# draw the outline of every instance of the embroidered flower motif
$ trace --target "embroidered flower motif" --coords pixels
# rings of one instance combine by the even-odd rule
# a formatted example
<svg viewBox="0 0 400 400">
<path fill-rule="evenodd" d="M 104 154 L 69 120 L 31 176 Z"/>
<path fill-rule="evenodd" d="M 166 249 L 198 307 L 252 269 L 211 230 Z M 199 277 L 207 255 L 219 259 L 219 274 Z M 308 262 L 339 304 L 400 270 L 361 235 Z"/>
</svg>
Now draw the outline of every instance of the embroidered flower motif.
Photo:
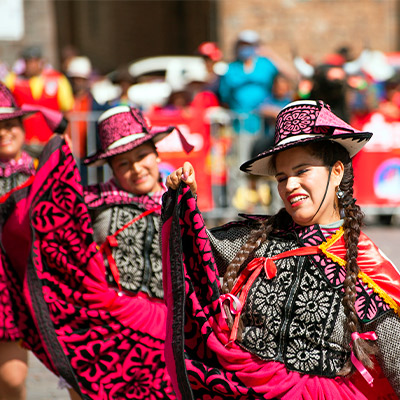
<svg viewBox="0 0 400 400">
<path fill-rule="evenodd" d="M 290 343 L 287 348 L 287 363 L 293 365 L 295 369 L 303 371 L 308 372 L 312 371 L 318 364 L 320 359 L 320 352 L 316 349 L 311 346 L 311 344 L 300 340 L 294 340 L 294 342 Z"/>
<path fill-rule="evenodd" d="M 162 278 L 162 271 L 155 273 L 153 277 L 150 282 L 150 286 L 152 293 L 154 293 L 158 298 L 162 298 L 164 293 L 163 289 Z"/>
<path fill-rule="evenodd" d="M 76 311 L 75 307 L 67 301 L 60 299 L 60 296 L 55 293 L 49 286 L 43 286 L 43 295 L 45 300 L 48 305 L 52 320 L 52 322 L 57 330 L 58 329 L 65 330 L 65 320 L 71 320 Z M 67 298 L 72 295 L 72 291 L 69 290 L 70 293 L 63 293 Z M 70 325 L 67 329 L 74 325 L 74 322 L 68 324 Z"/>
<path fill-rule="evenodd" d="M 271 358 L 275 356 L 277 348 L 277 343 L 274 339 L 274 336 L 266 330 L 258 328 L 252 328 L 246 330 L 245 335 L 244 345 L 251 351 L 252 351 L 256 354 L 262 355 L 262 357 L 267 358 Z"/>
<path fill-rule="evenodd" d="M 72 366 L 76 369 L 77 374 L 90 382 L 95 382 L 100 380 L 104 376 L 108 374 L 113 368 L 115 363 L 118 362 L 119 356 L 116 352 L 112 352 L 111 349 L 115 344 L 112 340 L 105 342 L 97 341 L 89 342 L 84 346 L 80 346 L 75 349 L 75 356 L 71 361 Z"/>
<path fill-rule="evenodd" d="M 72 254 L 76 254 L 81 251 L 81 240 L 78 235 L 77 232 L 72 229 L 68 229 L 64 230 L 58 230 L 53 237 L 48 240 L 46 248 L 44 246 L 44 251 L 49 257 L 49 258 L 55 262 L 57 266 L 61 267 L 66 265 L 68 261 L 68 257 Z"/>
<path fill-rule="evenodd" d="M 139 368 L 135 368 L 130 376 L 128 382 L 122 382 L 114 384 L 110 392 L 110 398 L 119 399 L 157 399 L 157 391 L 153 387 L 153 379 L 154 377 L 150 370 L 144 366 L 145 367 Z"/>
<path fill-rule="evenodd" d="M 302 106 L 304 107 L 300 107 L 296 110 L 291 109 L 286 115 L 284 114 L 279 120 L 276 128 L 279 133 L 279 142 L 283 139 L 288 136 L 292 136 L 300 134 L 305 134 L 309 133 L 313 131 L 314 122 L 317 117 L 319 112 L 317 110 Z"/>
<path fill-rule="evenodd" d="M 297 300 L 295 304 L 299 307 L 296 312 L 300 319 L 307 322 L 318 323 L 325 319 L 329 311 L 329 300 L 323 292 L 315 290 L 311 290 L 309 291 L 300 293 Z"/>
<path fill-rule="evenodd" d="M 134 292 L 138 291 L 141 285 L 142 280 L 143 276 L 143 268 L 135 268 L 135 265 L 126 255 L 122 254 L 121 257 L 116 258 L 119 272 L 120 276 L 120 282 L 123 287 Z"/>
<path fill-rule="evenodd" d="M 283 305 L 285 301 L 286 297 L 286 293 L 280 290 L 276 286 L 271 284 L 267 285 L 259 285 L 257 291 L 254 295 L 254 303 L 257 314 L 264 314 L 269 319 L 274 318 L 281 315 Z"/>
</svg>

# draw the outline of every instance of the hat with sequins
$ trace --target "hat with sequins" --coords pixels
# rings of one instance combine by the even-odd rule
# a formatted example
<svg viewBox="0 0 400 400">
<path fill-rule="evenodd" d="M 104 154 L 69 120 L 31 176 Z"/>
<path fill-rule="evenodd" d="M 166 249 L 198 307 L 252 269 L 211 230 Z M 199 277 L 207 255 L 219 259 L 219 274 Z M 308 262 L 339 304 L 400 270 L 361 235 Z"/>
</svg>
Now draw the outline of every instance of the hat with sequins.
<svg viewBox="0 0 400 400">
<path fill-rule="evenodd" d="M 150 126 L 149 121 L 145 119 L 142 113 L 139 109 L 128 107 L 130 106 L 122 105 L 111 108 L 99 116 L 98 123 L 98 131 L 100 142 L 100 148 L 96 153 L 85 158 L 84 163 L 90 166 L 96 166 L 103 165 L 107 159 L 113 156 L 130 151 L 146 142 L 151 140 L 154 144 L 164 138 L 175 129 L 177 129 L 183 148 L 186 152 L 190 152 L 194 148 L 186 140 L 181 132 L 174 126 L 160 127 Z"/>
<path fill-rule="evenodd" d="M 272 157 L 279 152 L 301 145 L 306 145 L 310 143 L 329 140 L 341 144 L 348 152 L 351 158 L 358 153 L 362 148 L 372 137 L 372 133 L 368 132 L 358 131 L 332 113 L 329 106 L 321 100 L 302 100 L 292 102 L 282 109 L 278 115 L 275 128 L 275 137 L 273 147 L 242 164 L 239 168 L 243 171 L 251 174 L 269 176 L 274 175 L 276 171 L 272 162 Z"/>
<path fill-rule="evenodd" d="M 0 83 L 0 120 L 4 120 L 22 117 L 24 117 L 32 114 L 37 111 L 22 109 L 18 107 L 12 94 L 8 88 L 2 83 Z"/>
</svg>

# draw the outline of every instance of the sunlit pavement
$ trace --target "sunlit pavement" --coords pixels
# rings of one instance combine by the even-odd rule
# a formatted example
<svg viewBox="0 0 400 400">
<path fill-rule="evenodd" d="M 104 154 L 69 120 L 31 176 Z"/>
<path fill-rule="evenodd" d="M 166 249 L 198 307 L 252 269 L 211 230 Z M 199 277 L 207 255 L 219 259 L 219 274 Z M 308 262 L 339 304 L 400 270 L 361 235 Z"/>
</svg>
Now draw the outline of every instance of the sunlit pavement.
<svg viewBox="0 0 400 400">
<path fill-rule="evenodd" d="M 58 378 L 38 361 L 32 353 L 29 353 L 29 368 L 27 386 L 27 400 L 69 400 L 70 398 L 67 389 L 58 389 Z"/>
</svg>

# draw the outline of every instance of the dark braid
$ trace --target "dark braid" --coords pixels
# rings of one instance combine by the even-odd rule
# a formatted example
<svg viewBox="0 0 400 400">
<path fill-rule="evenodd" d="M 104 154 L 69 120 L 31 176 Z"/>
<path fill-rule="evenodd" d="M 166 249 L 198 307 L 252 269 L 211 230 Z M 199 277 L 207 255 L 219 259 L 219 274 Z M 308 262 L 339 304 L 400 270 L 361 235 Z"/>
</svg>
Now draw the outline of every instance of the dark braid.
<svg viewBox="0 0 400 400">
<path fill-rule="evenodd" d="M 346 249 L 346 277 L 344 283 L 344 295 L 342 302 L 347 319 L 347 328 L 350 333 L 359 332 L 359 322 L 355 308 L 356 294 L 356 286 L 358 274 L 360 270 L 357 262 L 358 250 L 358 243 L 364 216 L 359 206 L 355 204 L 356 200 L 353 196 L 353 189 L 354 177 L 352 163 L 347 151 L 340 145 L 334 142 L 327 141 L 311 145 L 311 152 L 322 159 L 327 166 L 333 166 L 339 159 L 344 165 L 344 174 L 339 187 L 343 192 L 344 196 L 339 199 L 339 207 L 344 213 L 344 238 Z M 370 358 L 370 356 L 377 353 L 377 346 L 358 337 L 353 344 L 354 355 L 361 361 L 363 365 L 369 368 L 373 368 L 373 363 Z M 355 369 L 350 359 L 340 372 L 340 375 L 346 375 L 354 371 Z"/>
<path fill-rule="evenodd" d="M 249 257 L 269 236 L 273 229 L 281 224 L 282 218 L 283 220 L 285 215 L 287 220 L 288 215 L 285 209 L 281 209 L 278 213 L 268 218 L 266 221 L 260 222 L 260 227 L 252 232 L 248 240 L 241 248 L 233 260 L 228 266 L 223 278 L 222 291 L 224 293 L 229 293 L 232 289 L 240 271 L 245 262 Z M 225 310 L 228 318 L 228 326 L 231 328 L 233 324 L 233 318 L 228 306 L 224 305 Z M 240 322 L 237 337 L 240 341 L 243 324 Z"/>
<path fill-rule="evenodd" d="M 344 238 L 346 246 L 346 277 L 343 285 L 345 294 L 342 301 L 347 319 L 347 327 L 350 333 L 359 332 L 359 321 L 355 307 L 357 278 L 360 270 L 357 262 L 359 237 L 364 215 L 353 197 L 353 182 L 354 178 L 353 173 L 352 163 L 350 162 L 345 165 L 343 178 L 339 188 L 344 192 L 344 196 L 339 199 L 339 206 L 344 212 Z M 353 346 L 354 354 L 362 363 L 366 367 L 373 368 L 373 363 L 370 356 L 377 353 L 377 345 L 359 338 L 354 341 Z M 354 371 L 354 367 L 350 359 L 339 373 L 342 375 L 346 375 Z"/>
</svg>

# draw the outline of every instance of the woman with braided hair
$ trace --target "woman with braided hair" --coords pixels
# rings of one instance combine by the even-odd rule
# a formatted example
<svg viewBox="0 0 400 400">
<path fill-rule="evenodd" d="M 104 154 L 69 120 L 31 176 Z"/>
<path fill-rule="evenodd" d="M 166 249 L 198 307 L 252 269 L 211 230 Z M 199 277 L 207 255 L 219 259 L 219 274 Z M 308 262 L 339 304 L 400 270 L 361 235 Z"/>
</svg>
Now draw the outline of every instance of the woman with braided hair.
<svg viewBox="0 0 400 400">
<path fill-rule="evenodd" d="M 328 105 L 319 100 L 295 101 L 282 109 L 277 118 L 274 146 L 241 166 L 241 170 L 256 175 L 275 176 L 284 208 L 272 216 L 245 216 L 244 220 L 208 230 L 196 205 L 196 183 L 193 167 L 187 162 L 167 178 L 167 185 L 170 189 L 164 197 L 162 239 L 164 282 L 168 311 L 166 353 L 167 366 L 179 399 L 212 399 L 393 399 L 400 395 L 400 345 L 398 337 L 400 330 L 400 275 L 394 266 L 362 231 L 363 215 L 353 195 L 353 179 L 352 158 L 371 139 L 372 133 L 357 131 L 332 113 Z"/>
</svg>

